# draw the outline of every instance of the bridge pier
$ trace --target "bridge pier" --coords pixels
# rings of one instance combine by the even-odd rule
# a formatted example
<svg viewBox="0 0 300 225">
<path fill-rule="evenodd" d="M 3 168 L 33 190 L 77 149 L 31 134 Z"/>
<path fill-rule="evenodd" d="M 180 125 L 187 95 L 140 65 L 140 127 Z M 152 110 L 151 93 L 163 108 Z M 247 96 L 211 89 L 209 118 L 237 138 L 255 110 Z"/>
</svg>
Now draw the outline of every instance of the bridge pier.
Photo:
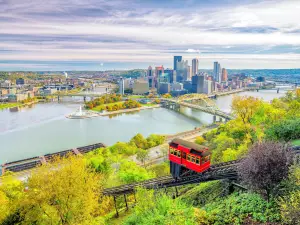
<svg viewBox="0 0 300 225">
<path fill-rule="evenodd" d="M 213 123 L 216 123 L 216 115 L 213 115 Z"/>
<path fill-rule="evenodd" d="M 127 199 L 126 198 L 126 194 L 124 194 L 124 198 L 126 206 L 126 208 L 127 212 L 129 208 L 128 207 Z"/>
<path fill-rule="evenodd" d="M 277 93 L 279 93 L 279 87 L 277 90 Z"/>
<path fill-rule="evenodd" d="M 119 213 L 117 207 L 116 196 L 114 196 L 114 202 L 116 213 L 116 217 L 119 217 Z"/>
</svg>

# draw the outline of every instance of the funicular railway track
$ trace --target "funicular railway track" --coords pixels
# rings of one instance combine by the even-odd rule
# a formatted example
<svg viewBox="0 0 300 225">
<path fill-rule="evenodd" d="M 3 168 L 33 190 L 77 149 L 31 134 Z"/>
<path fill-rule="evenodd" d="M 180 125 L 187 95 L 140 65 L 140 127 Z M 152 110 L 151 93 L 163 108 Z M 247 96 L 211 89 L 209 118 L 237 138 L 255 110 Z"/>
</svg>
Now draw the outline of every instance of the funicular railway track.
<svg viewBox="0 0 300 225">
<path fill-rule="evenodd" d="M 193 175 L 185 176 L 179 179 L 175 179 L 170 175 L 148 180 L 141 182 L 137 182 L 132 184 L 119 186 L 118 187 L 108 188 L 103 190 L 103 195 L 117 196 L 132 193 L 134 193 L 136 188 L 141 187 L 148 189 L 158 189 L 171 187 L 175 187 L 190 184 L 194 184 L 209 181 L 217 180 L 221 180 L 228 179 L 226 180 L 236 181 L 238 178 L 237 167 L 242 160 L 233 161 L 211 165 L 211 167 L 207 171 Z M 292 152 L 295 157 L 294 157 L 297 162 L 300 163 L 300 146 L 292 147 L 293 151 Z"/>
<path fill-rule="evenodd" d="M 212 165 L 210 169 L 206 172 L 193 175 L 185 176 L 179 179 L 175 179 L 170 175 L 148 180 L 127 185 L 124 185 L 112 188 L 108 188 L 103 190 L 103 194 L 106 195 L 118 196 L 119 195 L 126 194 L 134 192 L 137 187 L 142 187 L 148 189 L 155 189 L 172 187 L 179 186 L 207 181 L 213 180 L 228 179 L 234 180 L 237 179 L 237 174 L 236 167 L 239 161 L 230 161 L 232 162 L 223 163 Z"/>
</svg>

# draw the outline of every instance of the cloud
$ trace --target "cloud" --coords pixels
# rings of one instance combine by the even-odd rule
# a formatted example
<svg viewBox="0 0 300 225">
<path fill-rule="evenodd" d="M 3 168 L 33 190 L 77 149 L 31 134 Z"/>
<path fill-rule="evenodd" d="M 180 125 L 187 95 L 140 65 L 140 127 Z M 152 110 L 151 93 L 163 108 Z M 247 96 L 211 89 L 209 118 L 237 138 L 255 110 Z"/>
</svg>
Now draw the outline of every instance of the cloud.
<svg viewBox="0 0 300 225">
<path fill-rule="evenodd" d="M 253 66 L 253 55 L 259 59 L 261 54 L 268 55 L 260 64 L 267 60 L 266 66 L 270 67 L 272 61 L 274 68 L 278 65 L 300 67 L 293 59 L 299 54 L 300 42 L 300 26 L 298 22 L 300 18 L 300 2 L 279 0 L 261 1 L 231 1 L 228 6 L 222 1 L 192 1 L 186 2 L 175 0 L 162 1 L 120 0 L 90 0 L 84 1 L 76 0 L 54 1 L 36 0 L 12 0 L 0 2 L 0 60 L 34 60 L 39 61 L 48 60 L 53 61 L 57 60 L 104 61 L 106 66 L 108 62 L 140 63 L 144 62 L 158 64 L 166 63 L 171 65 L 173 53 L 181 54 L 188 59 L 199 55 L 200 51 L 204 61 L 202 65 L 210 68 L 213 61 L 222 60 L 229 65 L 234 67 L 233 60 L 240 60 L 236 67 L 246 67 Z M 291 63 L 278 64 L 278 58 L 291 60 Z M 231 58 L 236 54 L 238 58 Z M 169 6 L 166 11 L 165 5 Z"/>
</svg>

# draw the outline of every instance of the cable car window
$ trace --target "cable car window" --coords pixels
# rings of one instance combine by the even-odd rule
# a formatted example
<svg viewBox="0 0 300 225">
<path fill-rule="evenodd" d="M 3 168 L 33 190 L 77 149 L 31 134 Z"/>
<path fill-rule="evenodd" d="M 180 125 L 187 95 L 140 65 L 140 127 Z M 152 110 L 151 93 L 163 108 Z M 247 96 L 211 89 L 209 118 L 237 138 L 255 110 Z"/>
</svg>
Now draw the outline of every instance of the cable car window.
<svg viewBox="0 0 300 225">
<path fill-rule="evenodd" d="M 200 158 L 197 157 L 196 160 L 196 164 L 199 164 L 200 166 Z"/>
<path fill-rule="evenodd" d="M 182 158 L 185 159 L 186 159 L 186 153 L 184 151 L 182 154 Z"/>
<path fill-rule="evenodd" d="M 181 151 L 178 150 L 177 152 L 177 156 L 180 157 L 181 157 Z"/>
<path fill-rule="evenodd" d="M 187 161 L 191 161 L 191 155 L 188 155 L 187 157 Z"/>
<path fill-rule="evenodd" d="M 195 163 L 195 158 L 196 157 L 192 156 L 192 162 Z"/>
<path fill-rule="evenodd" d="M 170 154 L 172 154 L 173 156 L 174 152 L 173 148 L 170 148 Z"/>
</svg>

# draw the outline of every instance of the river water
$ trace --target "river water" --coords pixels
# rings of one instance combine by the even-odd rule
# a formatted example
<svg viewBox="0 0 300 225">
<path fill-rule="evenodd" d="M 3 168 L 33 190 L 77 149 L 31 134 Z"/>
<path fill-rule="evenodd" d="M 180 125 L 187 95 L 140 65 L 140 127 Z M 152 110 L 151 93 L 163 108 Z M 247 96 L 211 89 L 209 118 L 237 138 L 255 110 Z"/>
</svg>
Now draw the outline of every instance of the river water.
<svg viewBox="0 0 300 225">
<path fill-rule="evenodd" d="M 160 134 L 173 134 L 192 129 L 203 124 L 209 124 L 213 122 L 213 117 L 208 114 L 187 108 L 183 108 L 179 113 L 162 108 L 142 110 L 137 112 L 122 114 L 111 117 L 99 117 L 80 120 L 67 119 L 65 116 L 77 110 L 83 99 L 79 97 L 72 99 L 70 97 L 61 103 L 54 102 L 50 103 L 39 104 L 17 110 L 6 110 L 0 111 L 0 164 L 12 161 L 64 150 L 96 143 L 101 142 L 107 145 L 111 145 L 118 141 L 127 141 L 136 134 L 140 133 L 146 136 L 153 133 Z M 283 92 L 278 94 L 273 90 L 269 91 L 251 92 L 238 93 L 238 95 L 245 95 L 254 96 L 269 101 L 274 98 L 282 96 Z M 229 112 L 233 96 L 228 95 L 216 98 L 216 105 L 222 110 Z M 78 103 L 67 103 L 74 100 Z"/>
</svg>

